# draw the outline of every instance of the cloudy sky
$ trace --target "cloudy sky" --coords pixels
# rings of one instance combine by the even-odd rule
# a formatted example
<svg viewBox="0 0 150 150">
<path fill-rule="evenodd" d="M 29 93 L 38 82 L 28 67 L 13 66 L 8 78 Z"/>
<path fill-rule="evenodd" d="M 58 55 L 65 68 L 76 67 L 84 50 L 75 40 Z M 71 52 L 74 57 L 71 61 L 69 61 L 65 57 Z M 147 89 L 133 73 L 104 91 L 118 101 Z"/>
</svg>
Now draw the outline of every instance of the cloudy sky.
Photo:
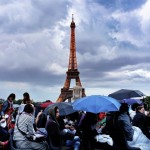
<svg viewBox="0 0 150 150">
<path fill-rule="evenodd" d="M 0 98 L 6 99 L 8 95 L 13 92 L 17 95 L 16 99 L 21 99 L 24 92 L 30 92 L 31 98 L 37 101 L 44 101 L 48 99 L 56 101 L 64 84 L 68 67 L 70 46 L 70 25 L 73 13 L 76 26 L 76 45 L 78 69 L 80 73 L 80 79 L 87 95 L 95 94 L 106 95 L 123 88 L 140 90 L 147 95 L 150 95 L 150 17 L 149 13 L 150 7 L 150 0 L 64 0 L 0 0 L 0 84 Z M 74 80 L 70 85 L 74 87 Z"/>
</svg>

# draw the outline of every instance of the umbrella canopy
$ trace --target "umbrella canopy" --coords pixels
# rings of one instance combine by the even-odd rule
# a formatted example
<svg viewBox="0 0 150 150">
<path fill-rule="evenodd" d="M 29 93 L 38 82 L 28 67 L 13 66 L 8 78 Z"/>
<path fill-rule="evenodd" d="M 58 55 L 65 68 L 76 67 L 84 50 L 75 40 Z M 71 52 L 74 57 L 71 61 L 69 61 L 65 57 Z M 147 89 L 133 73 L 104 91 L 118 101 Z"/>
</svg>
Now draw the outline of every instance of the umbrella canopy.
<svg viewBox="0 0 150 150">
<path fill-rule="evenodd" d="M 108 95 L 109 96 L 118 100 L 129 99 L 129 98 L 138 97 L 142 97 L 146 95 L 141 92 L 142 91 L 136 90 L 122 89 L 120 90 L 119 90 L 115 92 Z"/>
<path fill-rule="evenodd" d="M 50 109 L 56 106 L 59 108 L 60 116 L 65 116 L 73 113 L 77 111 L 73 109 L 72 104 L 73 103 L 65 102 L 57 102 L 59 103 L 55 103 L 48 106 L 44 111 L 45 114 L 47 115 Z"/>
<path fill-rule="evenodd" d="M 135 103 L 142 104 L 143 102 L 139 99 L 124 99 L 119 101 L 122 103 L 128 103 L 126 104 L 131 105 Z"/>
<path fill-rule="evenodd" d="M 102 112 L 117 111 L 119 110 L 121 104 L 115 99 L 107 96 L 96 95 L 92 95 L 90 96 L 84 97 L 76 100 L 72 105 L 73 105 L 73 109 L 76 110 L 80 110 L 88 112 L 97 113 Z"/>
<path fill-rule="evenodd" d="M 54 104 L 54 103 L 50 101 L 45 101 L 47 102 L 43 102 L 40 106 L 40 107 L 45 109 L 47 107 L 52 104 Z"/>
</svg>

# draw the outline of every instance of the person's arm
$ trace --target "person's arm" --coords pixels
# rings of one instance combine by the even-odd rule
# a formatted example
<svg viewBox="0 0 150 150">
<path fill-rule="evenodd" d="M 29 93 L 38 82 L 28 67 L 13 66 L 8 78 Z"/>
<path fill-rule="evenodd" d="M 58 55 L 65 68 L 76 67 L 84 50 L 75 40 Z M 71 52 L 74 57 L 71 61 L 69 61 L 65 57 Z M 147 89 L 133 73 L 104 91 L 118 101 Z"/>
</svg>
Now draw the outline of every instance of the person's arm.
<svg viewBox="0 0 150 150">
<path fill-rule="evenodd" d="M 1 115 L 4 116 L 5 114 L 5 112 L 9 106 L 8 102 L 6 100 L 3 104 L 1 112 Z"/>
<path fill-rule="evenodd" d="M 37 127 L 40 115 L 42 114 L 42 111 L 40 111 L 37 115 L 35 121 L 35 123 L 36 127 Z"/>
<path fill-rule="evenodd" d="M 34 135 L 35 133 L 33 126 L 33 123 L 32 116 L 21 114 L 18 118 L 17 125 L 19 129 L 23 132 L 27 134 Z"/>
<path fill-rule="evenodd" d="M 35 133 L 35 131 L 33 127 L 33 119 L 31 115 L 29 119 L 28 128 L 27 126 L 29 134 L 34 135 Z"/>
<path fill-rule="evenodd" d="M 132 129 L 132 125 L 130 121 L 129 117 L 126 116 L 126 117 L 119 120 L 118 120 L 120 127 L 122 127 L 125 133 L 125 135 L 128 141 L 132 141 L 133 139 L 134 130 Z"/>
</svg>

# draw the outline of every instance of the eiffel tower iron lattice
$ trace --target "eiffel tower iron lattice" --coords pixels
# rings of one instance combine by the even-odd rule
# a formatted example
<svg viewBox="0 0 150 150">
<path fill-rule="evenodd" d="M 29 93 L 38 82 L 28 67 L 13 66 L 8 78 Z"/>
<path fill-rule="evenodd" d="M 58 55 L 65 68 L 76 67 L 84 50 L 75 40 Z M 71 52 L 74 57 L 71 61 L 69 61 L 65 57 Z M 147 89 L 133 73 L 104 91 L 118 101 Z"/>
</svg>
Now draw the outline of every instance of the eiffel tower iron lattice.
<svg viewBox="0 0 150 150">
<path fill-rule="evenodd" d="M 70 84 L 72 79 L 75 79 L 75 83 L 77 87 L 78 86 L 81 87 L 82 89 L 82 97 L 86 96 L 85 95 L 85 91 L 84 88 L 82 88 L 82 85 L 80 80 L 79 73 L 77 66 L 76 50 L 75 35 L 75 24 L 74 19 L 72 14 L 72 21 L 70 26 L 71 30 L 71 34 L 70 47 L 70 53 L 69 60 L 68 71 L 65 73 L 67 74 L 66 79 L 64 85 L 63 89 L 62 87 L 61 89 L 61 93 L 58 98 L 57 101 L 58 102 L 62 102 L 68 99 L 68 101 L 69 99 L 70 101 L 73 96 L 73 88 L 70 88 Z"/>
</svg>

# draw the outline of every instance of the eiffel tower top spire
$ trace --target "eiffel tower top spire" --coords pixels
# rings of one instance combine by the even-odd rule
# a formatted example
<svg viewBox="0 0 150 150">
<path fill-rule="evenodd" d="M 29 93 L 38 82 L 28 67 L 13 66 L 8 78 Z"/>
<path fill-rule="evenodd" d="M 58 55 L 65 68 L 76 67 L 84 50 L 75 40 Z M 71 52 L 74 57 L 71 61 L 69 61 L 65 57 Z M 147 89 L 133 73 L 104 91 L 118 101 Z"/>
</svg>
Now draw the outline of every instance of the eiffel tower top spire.
<svg viewBox="0 0 150 150">
<path fill-rule="evenodd" d="M 72 22 L 74 22 L 74 14 L 72 14 Z"/>
<path fill-rule="evenodd" d="M 70 47 L 70 54 L 69 61 L 68 70 L 72 70 L 77 69 L 77 62 L 76 53 L 76 49 L 75 34 L 75 26 L 76 28 L 73 15 L 72 13 L 72 21 L 70 25 L 71 31 Z"/>
</svg>

